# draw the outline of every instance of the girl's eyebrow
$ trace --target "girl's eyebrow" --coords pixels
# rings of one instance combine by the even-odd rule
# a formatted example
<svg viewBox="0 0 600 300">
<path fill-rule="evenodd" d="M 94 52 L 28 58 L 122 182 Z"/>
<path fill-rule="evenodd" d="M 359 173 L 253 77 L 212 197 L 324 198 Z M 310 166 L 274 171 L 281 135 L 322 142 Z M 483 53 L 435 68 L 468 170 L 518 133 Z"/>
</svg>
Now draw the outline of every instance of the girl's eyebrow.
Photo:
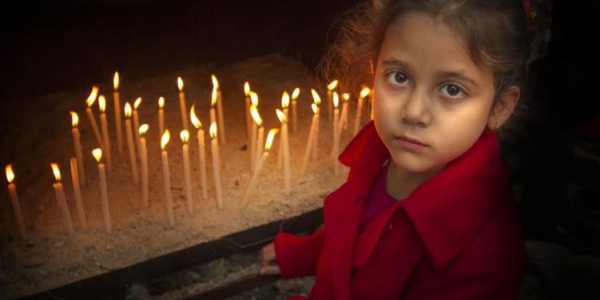
<svg viewBox="0 0 600 300">
<path fill-rule="evenodd" d="M 399 67 L 404 69 L 408 69 L 410 72 L 410 66 L 405 62 L 396 58 L 392 58 L 394 57 L 382 61 L 382 65 L 389 67 Z"/>
<path fill-rule="evenodd" d="M 436 78 L 441 79 L 453 78 L 456 79 L 468 82 L 472 84 L 477 87 L 479 87 L 475 80 L 470 77 L 466 75 L 464 71 L 457 71 L 450 70 L 446 71 L 441 71 L 436 73 Z M 409 64 L 399 59 L 393 57 L 382 61 L 382 65 L 389 67 L 395 67 L 404 69 L 410 72 L 411 68 Z"/>
</svg>

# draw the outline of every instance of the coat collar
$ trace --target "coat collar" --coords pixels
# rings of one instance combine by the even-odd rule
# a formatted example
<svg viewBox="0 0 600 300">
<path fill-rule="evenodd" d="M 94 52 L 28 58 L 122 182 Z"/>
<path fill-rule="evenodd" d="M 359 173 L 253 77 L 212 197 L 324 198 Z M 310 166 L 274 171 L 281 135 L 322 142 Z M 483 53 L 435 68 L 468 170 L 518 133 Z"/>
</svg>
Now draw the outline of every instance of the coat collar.
<svg viewBox="0 0 600 300">
<path fill-rule="evenodd" d="M 402 203 L 434 264 L 439 268 L 450 260 L 464 247 L 493 212 L 508 199 L 512 199 L 509 175 L 502 160 L 496 134 L 487 128 L 473 146 L 462 155 L 448 164 L 444 169 L 420 185 Z M 365 180 L 353 180 L 356 198 L 358 201 L 366 199 L 360 196 L 368 193 L 381 167 L 389 157 L 389 153 L 376 132 L 372 120 L 357 135 L 340 156 L 340 161 L 351 168 L 349 180 L 358 174 Z"/>
</svg>

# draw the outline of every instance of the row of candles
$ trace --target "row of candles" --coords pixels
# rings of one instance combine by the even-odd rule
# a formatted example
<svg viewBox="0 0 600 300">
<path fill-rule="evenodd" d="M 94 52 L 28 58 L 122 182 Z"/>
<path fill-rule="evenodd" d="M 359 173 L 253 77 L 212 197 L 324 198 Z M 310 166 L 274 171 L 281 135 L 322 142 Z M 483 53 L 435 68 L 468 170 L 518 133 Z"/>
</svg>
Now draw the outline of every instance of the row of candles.
<svg viewBox="0 0 600 300">
<path fill-rule="evenodd" d="M 290 159 L 288 123 L 290 117 L 288 112 L 291 100 L 292 112 L 291 116 L 292 132 L 296 133 L 298 128 L 297 101 L 300 89 L 296 87 L 291 96 L 286 92 L 282 94 L 281 109 L 275 110 L 282 127 L 269 129 L 263 149 L 264 129 L 262 119 L 258 111 L 258 95 L 250 89 L 247 81 L 244 85 L 246 112 L 246 125 L 250 142 L 250 166 L 252 177 L 243 198 L 244 205 L 249 205 L 251 197 L 257 186 L 259 176 L 266 162 L 276 134 L 281 132 L 278 155 L 278 166 L 284 170 L 284 193 L 289 196 L 291 188 Z M 92 154 L 98 164 L 100 191 L 105 231 L 110 233 L 112 229 L 108 196 L 107 173 L 112 173 L 112 158 L 106 111 L 106 98 L 102 95 L 98 95 L 99 88 L 94 85 L 86 103 L 86 112 L 99 147 L 93 150 Z M 189 213 L 194 212 L 189 149 L 190 134 L 188 128 L 188 119 L 197 130 L 201 192 L 204 199 L 208 198 L 207 187 L 205 136 L 202 125 L 195 112 L 195 105 L 192 105 L 188 115 L 182 78 L 178 77 L 179 98 L 183 130 L 179 133 L 181 138 L 187 209 Z M 148 167 L 147 149 L 145 135 L 149 128 L 148 124 L 139 125 L 138 109 L 142 99 L 137 97 L 132 108 L 128 102 L 124 105 L 125 127 L 132 177 L 135 185 L 139 184 L 139 178 L 137 162 L 139 157 L 141 174 L 142 201 L 144 208 L 149 206 Z M 217 79 L 212 75 L 213 90 L 211 96 L 210 121 L 209 135 L 211 139 L 211 150 L 215 191 L 218 208 L 223 209 L 223 201 L 220 170 L 219 143 L 225 145 L 225 131 L 221 93 Z M 87 224 L 81 192 L 81 188 L 86 183 L 82 149 L 78 127 L 79 119 L 77 112 L 70 111 L 72 122 L 72 133 L 75 156 L 70 159 L 70 166 L 73 190 L 78 217 L 82 227 L 86 230 Z M 327 85 L 328 116 L 332 123 L 333 139 L 331 158 L 335 160 L 339 154 L 339 147 L 341 132 L 348 127 L 348 107 L 349 93 L 342 94 L 343 104 L 340 112 L 339 108 L 340 96 L 335 90 L 339 81 L 335 80 Z M 167 217 L 170 227 L 175 225 L 172 201 L 168 155 L 166 147 L 170 139 L 170 131 L 165 129 L 164 114 L 164 98 L 160 97 L 158 103 L 158 125 L 160 134 L 161 156 Z M 316 160 L 318 149 L 319 121 L 321 98 L 315 90 L 311 89 L 313 100 L 311 107 L 313 112 L 300 175 L 304 174 L 310 159 Z M 57 163 L 50 163 L 56 180 L 53 186 L 58 206 L 61 210 L 68 233 L 72 235 L 75 231 L 62 184 L 60 170 Z M 9 192 L 19 233 L 22 239 L 27 239 L 26 231 L 14 180 L 15 176 L 10 163 L 6 168 L 6 174 Z M 124 149 L 121 117 L 119 88 L 119 76 L 118 71 L 113 78 L 114 89 L 113 96 L 115 111 L 115 127 L 117 139 L 117 150 L 122 154 Z M 364 87 L 359 96 L 355 117 L 353 134 L 357 134 L 362 118 L 363 101 L 371 91 Z M 100 130 L 91 107 L 98 100 L 100 115 Z M 335 173 L 338 174 L 339 164 L 334 163 Z"/>
</svg>

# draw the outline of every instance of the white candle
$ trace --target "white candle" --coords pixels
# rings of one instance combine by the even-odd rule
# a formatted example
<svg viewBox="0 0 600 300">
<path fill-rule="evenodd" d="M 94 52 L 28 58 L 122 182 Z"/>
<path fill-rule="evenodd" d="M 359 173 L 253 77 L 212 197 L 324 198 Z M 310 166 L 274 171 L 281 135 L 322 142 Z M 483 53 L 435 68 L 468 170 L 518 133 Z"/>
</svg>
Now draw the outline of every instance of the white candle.
<svg viewBox="0 0 600 300">
<path fill-rule="evenodd" d="M 170 176 L 168 160 L 168 154 L 166 150 L 166 147 L 168 143 L 170 138 L 170 134 L 168 129 L 166 129 L 162 136 L 161 141 L 161 150 L 162 148 L 161 156 L 163 173 L 164 187 L 166 206 L 168 222 L 171 227 L 175 225 L 173 209 L 170 179 Z"/>
<path fill-rule="evenodd" d="M 142 182 L 142 203 L 144 208 L 147 208 L 149 205 L 149 196 L 148 173 L 148 167 L 147 150 L 146 139 L 144 136 L 150 126 L 148 124 L 144 124 L 139 127 L 139 134 L 140 138 L 139 142 L 140 146 L 141 170 Z"/>
<path fill-rule="evenodd" d="M 58 206 L 61 210 L 63 215 L 63 219 L 67 228 L 69 235 L 74 235 L 74 229 L 73 225 L 68 206 L 66 200 L 63 188 L 61 181 L 61 176 L 60 171 L 56 163 L 51 163 L 51 167 L 54 173 L 56 181 L 53 185 Z"/>
<path fill-rule="evenodd" d="M 222 96 L 218 81 L 215 75 L 212 75 L 211 77 L 213 85 L 213 90 L 215 90 L 217 95 L 217 100 L 216 104 L 217 108 L 217 115 L 218 119 L 217 120 L 218 132 L 219 140 L 222 145 L 224 145 L 226 140 L 225 135 L 223 107 L 222 100 Z"/>
<path fill-rule="evenodd" d="M 199 164 L 200 175 L 202 194 L 204 199 L 208 199 L 207 188 L 206 168 L 205 149 L 205 136 L 203 128 L 202 130 L 202 125 L 200 121 L 195 114 L 194 105 L 192 105 L 190 113 L 191 120 L 193 125 L 198 129 L 197 138 L 198 142 Z"/>
<path fill-rule="evenodd" d="M 91 152 L 98 163 L 98 171 L 99 177 L 101 198 L 103 215 L 104 225 L 105 231 L 109 234 L 112 230 L 111 218 L 110 211 L 110 207 L 108 199 L 108 195 L 107 186 L 105 166 L 101 161 L 102 155 L 102 151 L 100 148 L 96 148 Z"/>
<path fill-rule="evenodd" d="M 332 119 L 332 115 L 333 111 L 332 109 L 333 103 L 332 94 L 338 84 L 338 80 L 333 80 L 332 82 L 327 85 L 327 100 L 328 116 L 328 120 L 331 121 Z"/>
<path fill-rule="evenodd" d="M 253 120 L 251 127 L 250 144 L 250 168 L 252 173 L 255 169 L 256 157 L 256 145 L 257 133 L 258 127 L 257 122 L 262 122 L 258 113 L 258 97 L 256 93 L 250 91 L 251 102 L 250 113 Z"/>
<path fill-rule="evenodd" d="M 87 222 L 83 205 L 79 180 L 78 169 L 77 161 L 75 157 L 70 158 L 70 165 L 71 175 L 73 186 L 76 203 L 76 206 L 78 214 L 79 220 L 83 229 L 87 229 Z"/>
<path fill-rule="evenodd" d="M 287 117 L 284 112 L 277 109 L 276 112 L 281 123 L 281 145 L 283 145 L 282 152 L 283 159 L 284 177 L 284 191 L 285 195 L 289 195 L 291 190 L 291 183 L 290 164 L 289 141 L 288 128 L 288 124 Z"/>
<path fill-rule="evenodd" d="M 297 88 L 293 91 L 292 96 L 292 131 L 295 135 L 297 132 L 298 126 L 297 107 L 297 99 L 299 95 L 301 89 Z"/>
<path fill-rule="evenodd" d="M 26 240 L 27 236 L 22 212 L 20 206 L 20 202 L 16 190 L 16 186 L 13 182 L 15 176 L 12 168 L 12 164 L 8 164 L 6 167 L 6 175 L 8 183 L 8 189 L 17 225 L 17 229 L 20 237 L 22 240 Z"/>
<path fill-rule="evenodd" d="M 75 156 L 77 160 L 78 172 L 80 180 L 79 182 L 82 187 L 86 185 L 85 173 L 83 163 L 83 159 L 82 148 L 80 140 L 80 133 L 77 126 L 78 126 L 79 118 L 76 112 L 70 111 L 72 119 L 72 133 L 74 145 L 75 152 Z"/>
<path fill-rule="evenodd" d="M 107 120 L 105 112 L 106 106 L 106 101 L 104 96 L 100 94 L 99 99 L 100 116 L 102 132 L 103 140 L 103 153 L 105 154 L 106 162 L 106 169 L 108 173 L 111 173 L 112 167 L 111 169 L 112 163 L 110 147 L 110 140 L 108 134 L 108 129 Z"/>
<path fill-rule="evenodd" d="M 131 120 L 132 109 L 130 104 L 127 102 L 124 109 L 125 117 L 125 122 L 128 144 L 128 149 L 130 160 L 130 165 L 132 173 L 134 184 L 138 184 L 139 180 L 138 175 L 138 169 L 136 155 L 135 145 L 133 140 L 133 136 Z"/>
<path fill-rule="evenodd" d="M 314 130 L 314 134 L 312 146 L 312 158 L 315 162 L 318 159 L 319 137 L 320 117 L 318 113 L 315 120 Z M 314 101 L 314 105 L 315 103 L 318 107 L 321 103 L 321 101 L 320 97 L 317 92 L 313 89 L 311 89 L 311 91 Z"/>
<path fill-rule="evenodd" d="M 265 145 L 265 149 L 261 154 L 261 158 L 258 163 L 255 171 L 249 184 L 244 197 L 243 202 L 245 207 L 249 206 L 250 200 L 250 196 L 256 188 L 258 181 L 259 176 L 266 161 L 268 157 L 271 146 L 275 135 L 278 131 L 278 128 L 274 128 L 269 131 Z"/>
<path fill-rule="evenodd" d="M 178 77 L 177 79 L 179 91 L 179 98 L 180 106 L 182 121 L 182 125 L 184 130 L 188 130 L 188 122 L 187 109 L 184 91 L 183 90 L 184 85 L 181 77 Z"/>
<path fill-rule="evenodd" d="M 163 97 L 160 97 L 158 101 L 158 105 L 159 109 L 158 110 L 158 122 L 159 134 L 159 138 L 160 138 L 164 131 L 164 109 L 165 101 Z"/>
<path fill-rule="evenodd" d="M 350 96 L 347 92 L 341 95 L 343 100 L 342 109 L 340 115 L 340 135 L 342 130 L 346 130 L 347 128 L 348 103 Z"/>
<path fill-rule="evenodd" d="M 247 137 L 250 138 L 251 136 L 251 121 L 252 123 L 250 112 L 250 86 L 248 82 L 246 81 L 244 85 L 245 103 L 246 126 L 247 130 Z"/>
<path fill-rule="evenodd" d="M 370 91 L 370 89 L 365 87 L 361 91 L 358 100 L 357 108 L 355 116 L 354 125 L 353 136 L 355 136 L 358 132 L 360 125 L 361 127 L 362 121 L 361 116 L 362 114 L 364 98 L 369 95 Z"/>
<path fill-rule="evenodd" d="M 312 119 L 309 132 L 308 139 L 306 145 L 305 153 L 302 166 L 300 176 L 304 175 L 310 157 L 313 152 L 313 144 L 315 141 L 315 129 L 317 124 L 318 118 L 319 110 L 318 106 L 314 103 L 312 105 L 312 109 L 314 113 Z"/>
<path fill-rule="evenodd" d="M 134 103 L 133 108 L 132 114 L 133 126 L 134 139 L 135 147 L 138 151 L 136 153 L 137 158 L 141 161 L 140 142 L 139 128 L 140 126 L 138 111 L 138 109 L 142 101 L 142 97 L 138 97 Z"/>
<path fill-rule="evenodd" d="M 338 150 L 339 145 L 340 127 L 340 114 L 338 106 L 339 106 L 339 97 L 337 93 L 338 92 L 333 92 L 334 117 L 332 124 L 333 140 L 333 144 L 330 156 L 331 156 L 332 159 L 336 159 L 339 151 Z"/>
<path fill-rule="evenodd" d="M 186 197 L 187 207 L 190 214 L 193 212 L 193 199 L 192 192 L 191 175 L 189 153 L 189 147 L 188 143 L 189 137 L 189 132 L 186 130 L 181 130 L 180 137 L 182 141 L 183 164 L 184 170 L 185 183 Z"/>
<path fill-rule="evenodd" d="M 211 138 L 211 148 L 213 163 L 213 170 L 215 186 L 218 208 L 223 209 L 222 189 L 221 182 L 220 172 L 220 168 L 219 161 L 220 163 L 219 153 L 219 149 L 217 137 L 217 126 L 215 122 L 212 122 L 209 129 L 209 133 Z"/>
<path fill-rule="evenodd" d="M 124 150 L 123 147 L 122 119 L 121 114 L 120 96 L 118 88 L 119 88 L 119 73 L 115 72 L 113 79 L 113 83 L 114 89 L 113 95 L 115 114 L 115 119 L 117 138 L 117 144 L 119 153 L 122 154 Z"/>
<path fill-rule="evenodd" d="M 90 122 L 95 136 L 98 144 L 101 147 L 103 147 L 103 141 L 96 121 L 91 108 L 94 103 L 96 100 L 98 93 L 98 89 L 100 89 L 96 86 L 92 86 L 92 91 L 86 101 L 87 106 L 86 109 L 86 113 Z"/>
<path fill-rule="evenodd" d="M 287 120 L 289 120 L 289 106 L 290 98 L 289 94 L 285 91 L 284 90 L 282 97 L 282 102 L 281 100 L 282 108 L 282 112 L 284 115 L 287 123 Z M 283 166 L 283 161 L 284 143 L 280 141 L 279 146 L 278 157 L 277 159 L 278 169 L 281 170 Z M 277 113 L 279 119 L 281 122 L 281 118 L 279 117 L 279 113 Z M 281 140 L 283 140 L 283 133 L 282 136 Z M 282 126 L 283 128 L 283 123 Z"/>
</svg>

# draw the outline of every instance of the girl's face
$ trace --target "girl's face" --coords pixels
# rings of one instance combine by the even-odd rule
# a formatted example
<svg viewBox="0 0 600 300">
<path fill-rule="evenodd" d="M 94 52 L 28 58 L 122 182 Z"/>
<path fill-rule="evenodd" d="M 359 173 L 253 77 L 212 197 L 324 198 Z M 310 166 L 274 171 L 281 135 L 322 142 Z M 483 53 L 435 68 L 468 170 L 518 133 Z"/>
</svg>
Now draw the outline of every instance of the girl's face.
<svg viewBox="0 0 600 300">
<path fill-rule="evenodd" d="M 374 81 L 373 116 L 377 132 L 391 154 L 392 160 L 400 170 L 410 173 L 433 174 L 441 169 L 445 164 L 461 155 L 474 144 L 488 124 L 492 124 L 490 118 L 494 97 L 493 72 L 479 68 L 472 60 L 463 42 L 444 22 L 422 13 L 409 13 L 397 19 L 389 25 L 378 57 Z"/>
</svg>

